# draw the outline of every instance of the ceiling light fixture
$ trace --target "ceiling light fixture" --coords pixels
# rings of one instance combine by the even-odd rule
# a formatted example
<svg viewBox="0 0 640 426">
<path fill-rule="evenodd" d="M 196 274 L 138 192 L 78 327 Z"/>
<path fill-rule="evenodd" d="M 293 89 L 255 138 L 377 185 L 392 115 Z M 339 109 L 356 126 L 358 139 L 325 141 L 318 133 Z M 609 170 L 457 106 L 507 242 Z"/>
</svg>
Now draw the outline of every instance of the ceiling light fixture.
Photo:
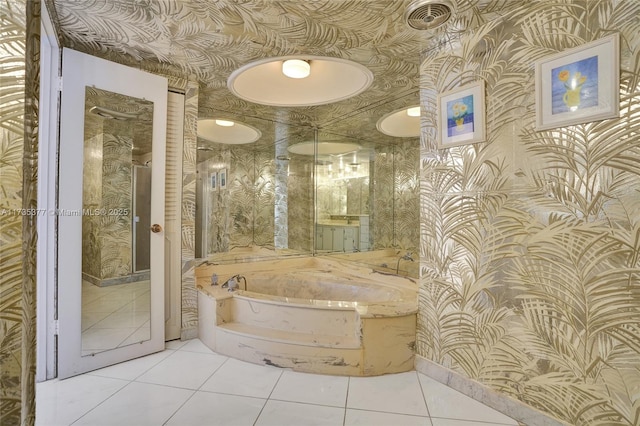
<svg viewBox="0 0 640 426">
<path fill-rule="evenodd" d="M 310 66 L 309 62 L 303 60 L 297 59 L 291 59 L 285 60 L 282 64 L 282 73 L 286 76 L 291 78 L 300 79 L 308 77 L 310 74 Z"/>
<path fill-rule="evenodd" d="M 198 120 L 197 131 L 197 136 L 205 141 L 209 142 L 225 144 L 244 144 L 256 142 L 261 136 L 261 132 L 257 129 L 247 124 L 241 122 L 221 119 L 203 119 Z M 224 122 L 233 124 L 225 126 Z M 221 126 L 220 120 L 224 123 Z M 200 144 L 205 146 L 208 144 Z"/>
<path fill-rule="evenodd" d="M 376 124 L 377 129 L 381 132 L 389 136 L 396 137 L 416 137 L 420 136 L 420 106 L 405 107 L 402 108 L 391 112 L 380 118 Z M 415 116 L 413 115 L 417 112 Z"/>
<path fill-rule="evenodd" d="M 419 117 L 420 115 L 420 108 L 419 106 L 417 107 L 411 107 L 406 110 L 407 115 L 411 117 Z"/>
<path fill-rule="evenodd" d="M 227 127 L 235 126 L 233 125 L 236 124 L 232 121 L 228 120 L 216 119 L 215 122 L 218 126 Z"/>
<path fill-rule="evenodd" d="M 227 81 L 227 86 L 233 94 L 244 100 L 265 105 L 290 107 L 323 105 L 344 100 L 360 94 L 369 87 L 373 80 L 373 73 L 364 66 L 359 63 L 340 58 L 304 55 L 272 57 L 248 63 L 232 72 Z M 301 77 L 308 74 L 307 78 L 293 78 L 286 75 L 290 63 L 295 69 L 298 64 L 306 70 Z"/>
</svg>

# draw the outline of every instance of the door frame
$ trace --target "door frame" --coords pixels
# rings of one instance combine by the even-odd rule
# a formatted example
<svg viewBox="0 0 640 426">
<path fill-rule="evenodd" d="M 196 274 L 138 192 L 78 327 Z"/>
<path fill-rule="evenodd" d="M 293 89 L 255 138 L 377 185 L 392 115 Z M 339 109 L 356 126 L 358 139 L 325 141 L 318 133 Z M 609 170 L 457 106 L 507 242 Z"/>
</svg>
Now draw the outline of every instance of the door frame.
<svg viewBox="0 0 640 426">
<path fill-rule="evenodd" d="M 56 377 L 56 265 L 57 261 L 56 232 L 57 225 L 54 213 L 57 207 L 58 128 L 59 96 L 59 80 L 61 60 L 61 51 L 51 19 L 46 8 L 42 7 L 41 19 L 40 66 L 39 132 L 38 153 L 38 184 L 37 203 L 38 207 L 37 228 L 37 286 L 36 297 L 37 309 L 36 324 L 37 328 L 36 341 L 36 381 L 41 382 Z"/>
<path fill-rule="evenodd" d="M 57 309 L 57 217 L 53 214 L 58 208 L 58 180 L 59 122 L 62 50 L 51 18 L 46 7 L 42 7 L 41 32 L 39 126 L 38 192 L 38 211 L 43 213 L 37 217 L 37 309 L 36 324 L 37 328 L 36 343 L 36 381 L 41 382 L 57 378 L 57 336 L 58 332 Z M 171 318 L 164 326 L 169 340 L 181 337 L 181 244 L 180 215 L 175 223 L 166 222 L 167 265 L 166 270 L 167 289 L 166 314 Z M 177 92 L 182 98 L 180 110 L 179 126 L 176 130 L 180 138 L 178 169 L 179 181 L 182 182 L 182 156 L 184 105 L 184 91 Z M 177 189 L 179 202 L 182 191 L 181 184 Z M 168 93 L 171 97 L 172 89 L 169 89 Z"/>
</svg>

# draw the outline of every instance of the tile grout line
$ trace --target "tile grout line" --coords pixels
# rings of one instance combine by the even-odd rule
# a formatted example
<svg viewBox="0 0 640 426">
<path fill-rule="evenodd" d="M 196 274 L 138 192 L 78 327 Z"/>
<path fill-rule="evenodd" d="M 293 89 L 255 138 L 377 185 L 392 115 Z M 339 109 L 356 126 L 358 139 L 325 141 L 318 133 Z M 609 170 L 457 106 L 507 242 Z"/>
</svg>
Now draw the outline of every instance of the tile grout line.
<svg viewBox="0 0 640 426">
<path fill-rule="evenodd" d="M 230 357 L 226 357 L 226 359 L 203 381 L 197 389 L 193 389 L 183 388 L 173 386 L 165 385 L 159 385 L 164 387 L 181 389 L 188 390 L 192 392 L 190 396 L 178 407 L 174 411 L 162 424 L 165 425 L 191 400 L 208 380 L 228 361 Z M 152 367 L 151 367 L 137 377 L 138 378 L 145 374 L 148 371 L 155 367 L 159 364 L 172 356 L 176 353 L 180 351 L 186 344 L 186 343 L 179 348 L 172 351 L 174 352 L 161 360 Z M 202 353 L 200 352 L 193 352 L 184 350 L 184 352 L 197 353 Z M 135 381 L 138 383 L 146 383 L 144 382 L 139 382 Z"/>
<path fill-rule="evenodd" d="M 345 408 L 346 410 L 346 407 L 339 406 L 335 405 L 330 405 L 317 403 L 305 402 L 286 400 L 282 399 L 272 398 L 268 400 L 271 400 L 281 402 L 289 403 L 293 404 L 308 405 L 320 407 L 333 408 Z"/>
<path fill-rule="evenodd" d="M 177 413 L 178 411 L 184 407 L 187 403 L 187 402 L 191 400 L 197 392 L 198 391 L 191 390 L 192 394 L 178 407 L 176 409 L 162 424 L 163 426 L 167 424 Z"/>
<path fill-rule="evenodd" d="M 133 383 L 133 381 L 127 380 L 124 380 L 129 382 L 121 388 L 117 390 L 86 412 L 81 416 L 69 424 L 69 426 L 75 424 L 80 420 L 86 416 L 100 406 L 120 392 L 129 386 Z"/>
<path fill-rule="evenodd" d="M 275 389 L 280 381 L 285 370 L 283 368 L 280 372 L 280 374 L 277 379 L 265 401 L 253 424 L 253 426 L 255 426 L 258 420 L 262 414 L 267 404 L 271 399 L 271 397 Z"/>
<path fill-rule="evenodd" d="M 428 417 L 429 421 L 429 423 L 433 426 L 433 422 L 431 416 L 428 404 L 427 403 L 425 393 L 422 382 L 420 379 L 419 372 L 416 370 L 414 370 L 416 375 L 423 399 L 423 401 L 427 410 Z"/>
<path fill-rule="evenodd" d="M 137 381 L 138 378 L 145 374 L 150 370 L 155 367 L 160 363 L 168 358 L 169 358 L 174 355 L 177 351 L 176 350 L 172 350 L 172 353 L 171 353 L 151 366 L 145 370 L 141 373 L 134 377 L 133 381 Z M 164 352 L 165 351 L 170 350 L 165 348 Z"/>
<path fill-rule="evenodd" d="M 345 398 L 345 402 L 343 418 L 343 426 L 347 425 L 346 424 L 346 418 L 348 402 L 349 392 L 350 386 L 351 376 L 346 376 L 348 377 L 346 393 Z"/>
</svg>

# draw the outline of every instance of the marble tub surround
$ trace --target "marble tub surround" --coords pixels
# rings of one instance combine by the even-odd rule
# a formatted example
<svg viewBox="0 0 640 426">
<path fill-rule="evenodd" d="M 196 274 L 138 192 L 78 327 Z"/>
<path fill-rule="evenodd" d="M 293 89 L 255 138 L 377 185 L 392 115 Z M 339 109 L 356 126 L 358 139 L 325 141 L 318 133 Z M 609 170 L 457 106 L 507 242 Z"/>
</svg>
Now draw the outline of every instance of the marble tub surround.
<svg viewBox="0 0 640 426">
<path fill-rule="evenodd" d="M 198 289 L 199 337 L 212 350 L 242 360 L 292 369 L 296 371 L 341 375 L 364 376 L 412 370 L 413 366 L 417 304 L 416 283 L 410 279 L 380 274 L 370 269 L 323 258 L 293 258 L 234 265 L 202 265 L 195 271 Z M 247 288 L 231 292 L 220 285 L 237 273 L 246 278 Z M 216 273 L 219 285 L 211 286 L 211 276 Z"/>
<path fill-rule="evenodd" d="M 369 267 L 341 261 L 328 257 L 302 257 L 285 259 L 255 261 L 250 263 L 217 265 L 203 264 L 196 268 L 196 286 L 215 297 L 220 297 L 220 286 L 232 277 L 239 275 L 246 279 L 246 290 L 242 279 L 238 290 L 235 294 L 259 299 L 320 307 L 355 309 L 363 316 L 414 314 L 417 309 L 417 284 L 413 279 L 381 273 Z M 214 273 L 219 283 L 218 288 L 211 285 Z M 223 294 L 229 293 L 225 288 Z"/>
<path fill-rule="evenodd" d="M 419 256 L 416 251 L 393 248 L 387 248 L 383 249 L 348 253 L 341 253 L 331 254 L 330 256 L 362 264 L 367 266 L 378 272 L 409 277 L 416 279 L 419 277 L 419 271 L 420 267 Z M 412 261 L 405 257 L 408 253 L 413 260 Z"/>
</svg>

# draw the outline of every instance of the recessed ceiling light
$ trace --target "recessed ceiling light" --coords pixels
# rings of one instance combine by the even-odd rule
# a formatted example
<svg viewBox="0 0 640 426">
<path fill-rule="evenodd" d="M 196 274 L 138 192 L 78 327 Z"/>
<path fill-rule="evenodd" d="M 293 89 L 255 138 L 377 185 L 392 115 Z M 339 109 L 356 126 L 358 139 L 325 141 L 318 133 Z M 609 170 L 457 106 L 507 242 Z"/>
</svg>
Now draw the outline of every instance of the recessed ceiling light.
<svg viewBox="0 0 640 426">
<path fill-rule="evenodd" d="M 222 126 L 213 119 L 203 119 L 198 121 L 197 133 L 198 137 L 210 142 L 226 144 L 245 144 L 255 142 L 261 137 L 261 132 L 257 129 L 249 125 L 239 122 L 228 121 L 235 124 L 232 126 Z"/>
<path fill-rule="evenodd" d="M 296 79 L 307 78 L 310 74 L 310 63 L 306 61 L 298 59 L 287 59 L 282 64 L 282 72 L 285 76 Z"/>
<path fill-rule="evenodd" d="M 395 137 L 418 137 L 420 134 L 420 107 L 418 106 L 396 110 L 384 116 L 377 122 L 376 126 L 379 131 L 387 135 Z M 413 110 L 418 109 L 418 114 L 414 116 L 409 114 L 409 110 Z"/>
<path fill-rule="evenodd" d="M 230 91 L 239 98 L 252 102 L 265 105 L 291 107 L 322 105 L 344 100 L 357 95 L 361 93 L 369 87 L 373 81 L 373 73 L 363 65 L 349 60 L 339 58 L 304 55 L 296 57 L 287 56 L 268 58 L 246 64 L 233 72 L 226 83 Z M 283 66 L 291 61 L 306 68 L 313 64 L 313 71 L 305 78 L 293 78 L 285 76 Z"/>
<path fill-rule="evenodd" d="M 418 106 L 416 107 L 411 107 L 406 110 L 407 115 L 411 117 L 419 117 L 420 115 L 420 107 Z"/>
<path fill-rule="evenodd" d="M 227 127 L 235 126 L 233 125 L 236 124 L 232 121 L 228 120 L 216 119 L 215 122 L 218 126 Z"/>
</svg>

